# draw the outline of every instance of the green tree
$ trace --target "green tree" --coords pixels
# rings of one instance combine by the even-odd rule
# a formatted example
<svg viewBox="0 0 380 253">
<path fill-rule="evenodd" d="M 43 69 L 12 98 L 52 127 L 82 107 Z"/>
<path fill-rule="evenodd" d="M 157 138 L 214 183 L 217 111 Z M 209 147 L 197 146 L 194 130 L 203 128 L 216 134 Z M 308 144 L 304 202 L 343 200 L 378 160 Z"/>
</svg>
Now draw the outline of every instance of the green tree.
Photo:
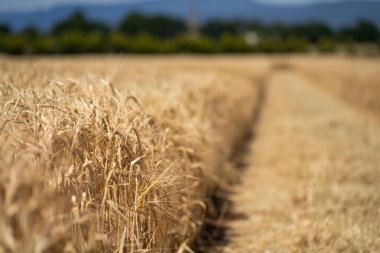
<svg viewBox="0 0 380 253">
<path fill-rule="evenodd" d="M 11 54 L 19 54 L 26 53 L 27 45 L 27 41 L 24 37 L 20 36 L 6 35 L 0 37 L 0 51 Z"/>
<path fill-rule="evenodd" d="M 28 39 L 28 40 L 32 40 L 37 38 L 40 35 L 38 30 L 34 27 L 33 26 L 29 26 L 25 28 L 19 33 L 19 35 L 24 37 Z"/>
<path fill-rule="evenodd" d="M 108 50 L 112 51 L 113 52 L 129 52 L 131 49 L 131 39 L 123 34 L 124 33 L 117 32 L 113 32 L 109 35 L 107 44 L 108 46 Z"/>
<path fill-rule="evenodd" d="M 244 38 L 235 35 L 227 34 L 223 34 L 221 37 L 220 42 L 220 46 L 219 50 L 222 52 L 247 52 L 252 51 L 252 47 L 248 45 L 244 39 Z"/>
<path fill-rule="evenodd" d="M 183 21 L 173 18 L 162 16 L 156 16 L 148 17 L 137 13 L 133 13 L 125 17 L 121 22 L 119 27 L 119 31 L 124 33 L 128 35 L 135 35 L 143 33 L 152 35 L 152 36 L 160 38 L 165 39 L 178 35 L 186 31 L 186 27 Z"/>
<path fill-rule="evenodd" d="M 307 51 L 310 43 L 307 39 L 291 36 L 293 37 L 288 37 L 286 40 L 274 37 L 266 38 L 260 41 L 260 43 L 254 47 L 254 50 L 258 52 L 275 53 L 282 53 L 299 52 L 303 52 Z"/>
<path fill-rule="evenodd" d="M 0 24 L 0 35 L 4 35 L 12 33 L 11 32 L 10 28 L 6 25 L 4 24 Z"/>
<path fill-rule="evenodd" d="M 341 37 L 345 40 L 353 39 L 353 40 L 361 42 L 377 42 L 379 38 L 379 31 L 377 27 L 372 22 L 365 20 L 360 20 L 356 25 L 352 27 L 348 27 L 344 28 L 341 32 Z"/>
<path fill-rule="evenodd" d="M 323 37 L 318 41 L 317 46 L 318 51 L 324 53 L 328 53 L 336 51 L 337 47 L 335 40 L 334 40 L 330 38 Z"/>
<path fill-rule="evenodd" d="M 181 36 L 176 38 L 172 41 L 174 49 L 178 52 L 200 53 L 214 53 L 218 51 L 217 42 L 207 37 L 192 38 L 187 36 Z"/>
<path fill-rule="evenodd" d="M 99 32 L 92 32 L 90 33 L 85 35 L 85 37 L 83 41 L 84 45 L 85 52 L 96 53 L 104 52 L 106 50 L 105 39 Z"/>
<path fill-rule="evenodd" d="M 88 33 L 95 32 L 104 34 L 108 33 L 109 29 L 107 26 L 99 22 L 93 21 L 88 21 L 85 17 L 81 12 L 75 12 L 75 13 L 66 19 L 62 21 L 55 24 L 51 30 L 51 33 L 55 35 L 59 35 L 64 33 L 71 32 L 76 31 L 74 32 Z"/>
<path fill-rule="evenodd" d="M 62 53 L 81 53 L 86 52 L 86 50 L 84 42 L 85 38 L 83 34 L 81 32 L 75 31 L 69 31 L 64 33 L 63 33 L 58 37 L 59 51 Z"/>
<path fill-rule="evenodd" d="M 224 21 L 214 20 L 208 22 L 201 27 L 201 32 L 203 35 L 215 38 L 218 38 L 225 34 L 237 35 L 239 30 L 239 24 L 236 22 L 230 22 Z"/>
<path fill-rule="evenodd" d="M 335 35 L 334 34 L 330 27 L 323 23 L 319 22 L 313 22 L 311 23 L 302 25 L 298 25 L 288 28 L 286 32 L 287 32 L 287 36 L 303 37 L 307 39 L 311 42 L 313 43 L 317 43 L 321 38 L 331 38 Z"/>
<path fill-rule="evenodd" d="M 162 41 L 160 41 L 156 38 L 146 33 L 141 33 L 134 36 L 131 41 L 131 51 L 135 53 L 159 53 L 163 52 L 162 45 L 163 45 Z"/>
<path fill-rule="evenodd" d="M 48 36 L 40 36 L 33 41 L 32 46 L 32 52 L 36 54 L 48 54 L 57 53 L 58 49 L 57 42 L 56 38 Z"/>
</svg>

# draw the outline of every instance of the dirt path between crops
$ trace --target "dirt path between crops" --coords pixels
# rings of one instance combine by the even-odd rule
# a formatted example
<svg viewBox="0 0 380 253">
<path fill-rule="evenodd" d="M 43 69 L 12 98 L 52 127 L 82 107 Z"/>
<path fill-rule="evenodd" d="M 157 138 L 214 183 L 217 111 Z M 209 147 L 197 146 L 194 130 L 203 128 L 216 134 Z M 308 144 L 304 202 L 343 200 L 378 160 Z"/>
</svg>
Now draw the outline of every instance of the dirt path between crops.
<svg viewBox="0 0 380 253">
<path fill-rule="evenodd" d="M 300 76 L 290 70 L 285 70 L 274 73 L 267 82 L 267 96 L 260 120 L 255 129 L 255 138 L 248 153 L 249 165 L 242 175 L 242 182 L 236 188 L 232 199 L 231 218 L 227 220 L 226 243 L 216 250 L 223 252 L 261 252 L 270 253 L 301 252 L 361 252 L 380 252 L 380 192 L 380 127 L 351 109 L 342 102 L 310 84 Z"/>
</svg>

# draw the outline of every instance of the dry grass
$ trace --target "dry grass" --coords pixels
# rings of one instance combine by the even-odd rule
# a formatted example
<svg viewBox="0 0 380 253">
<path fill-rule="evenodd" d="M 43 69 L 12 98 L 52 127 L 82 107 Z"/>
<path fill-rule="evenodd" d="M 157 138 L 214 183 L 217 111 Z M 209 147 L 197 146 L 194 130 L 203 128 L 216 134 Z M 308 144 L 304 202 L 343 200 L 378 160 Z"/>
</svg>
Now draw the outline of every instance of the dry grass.
<svg viewBox="0 0 380 253">
<path fill-rule="evenodd" d="M 0 140 L 0 252 L 151 252 L 188 251 L 204 221 L 207 198 L 216 186 L 221 185 L 228 177 L 225 165 L 234 146 L 249 125 L 255 96 L 255 89 L 251 77 L 234 74 L 233 70 L 226 72 L 221 64 L 205 68 L 207 60 L 197 66 L 190 60 L 179 59 L 173 64 L 170 59 L 160 64 L 158 60 L 146 61 L 142 59 L 125 61 L 119 58 L 102 61 L 95 58 L 86 57 L 75 59 L 23 59 L 1 58 Z"/>
</svg>

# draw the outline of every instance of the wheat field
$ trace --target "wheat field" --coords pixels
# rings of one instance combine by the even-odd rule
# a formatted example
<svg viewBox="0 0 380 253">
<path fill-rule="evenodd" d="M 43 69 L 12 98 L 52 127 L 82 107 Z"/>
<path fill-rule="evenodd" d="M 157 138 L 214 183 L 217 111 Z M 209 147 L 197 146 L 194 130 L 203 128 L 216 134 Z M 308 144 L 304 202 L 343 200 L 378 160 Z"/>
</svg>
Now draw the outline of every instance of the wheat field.
<svg viewBox="0 0 380 253">
<path fill-rule="evenodd" d="M 365 58 L 361 57 L 353 58 L 341 56 L 333 58 L 329 57 L 317 57 L 311 60 L 307 59 L 299 59 L 290 60 L 302 73 L 310 78 L 313 82 L 345 100 L 350 104 L 362 109 L 362 111 L 367 111 L 378 116 L 380 115 L 380 79 L 379 75 L 380 67 L 380 63 L 377 58 Z"/>
<path fill-rule="evenodd" d="M 220 214 L 219 206 L 211 200 L 221 189 L 229 191 L 244 177 L 244 172 L 236 168 L 236 157 L 250 163 L 249 170 L 254 172 L 262 166 L 255 164 L 255 154 L 260 161 L 260 149 L 273 159 L 288 159 L 289 165 L 281 164 L 281 175 L 298 175 L 292 185 L 305 185 L 310 175 L 294 167 L 296 156 L 274 151 L 286 143 L 277 143 L 273 146 L 254 146 L 255 153 L 245 152 L 246 159 L 235 154 L 242 150 L 242 142 L 255 142 L 256 136 L 247 137 L 258 119 L 259 107 L 275 108 L 276 101 L 289 99 L 273 91 L 278 98 L 266 105 L 260 97 L 276 73 L 290 73 L 311 80 L 314 86 L 348 107 L 352 106 L 378 119 L 380 95 L 379 61 L 374 59 L 347 59 L 336 57 L 268 56 L 225 56 L 217 57 L 183 56 L 93 56 L 70 57 L 0 57 L 0 252 L 195 252 L 214 239 L 202 236 L 210 220 L 210 212 Z M 354 233 L 343 236 L 356 248 L 335 248 L 331 242 L 340 238 L 339 230 L 329 237 L 323 237 L 325 224 L 330 231 L 337 224 L 344 226 L 343 220 L 349 216 L 343 210 L 339 219 L 327 220 L 321 217 L 335 207 L 322 200 L 318 201 L 318 217 L 312 220 L 313 228 L 301 232 L 315 239 L 313 247 L 306 250 L 306 239 L 299 243 L 300 251 L 284 249 L 274 252 L 373 252 L 379 244 L 375 231 L 378 225 L 369 224 L 367 215 L 376 220 L 380 216 L 375 214 L 380 194 L 373 190 L 379 181 L 367 179 L 378 175 L 379 166 L 375 155 L 377 148 L 376 144 L 346 160 L 348 169 L 329 171 L 323 164 L 323 178 L 313 191 L 328 196 L 334 191 L 342 209 L 349 210 L 353 204 L 357 206 L 357 199 L 348 197 L 351 191 L 343 183 L 353 170 L 359 178 L 361 208 L 356 219 L 368 233 L 360 237 Z M 268 129 L 287 112 L 286 106 L 279 105 L 263 120 Z M 303 138 L 302 131 L 285 137 L 289 147 Z M 287 76 L 279 77 L 272 82 L 285 82 L 291 88 L 295 87 L 298 82 Z M 257 239 L 256 252 L 265 252 L 269 238 Z M 271 198 L 271 194 L 264 193 L 255 199 L 251 199 L 259 193 L 249 192 L 249 203 Z M 354 156 L 364 157 L 362 169 L 357 160 L 350 163 Z M 296 199 L 304 195 L 295 190 L 288 195 Z M 278 141 L 287 132 L 279 129 Z M 345 154 L 334 151 L 336 156 L 344 158 Z M 332 182 L 336 183 L 333 189 L 326 186 Z M 284 185 L 283 192 L 294 188 Z M 295 97 L 303 95 L 294 91 L 291 95 Z M 253 179 L 248 185 L 260 184 Z M 375 125 L 371 131 L 377 132 Z M 239 252 L 252 252 L 247 249 Z"/>
<path fill-rule="evenodd" d="M 1 108 L 0 231 L 0 244 L 3 252 L 96 252 L 166 252 L 178 249 L 187 250 L 196 238 L 205 218 L 207 197 L 212 193 L 214 188 L 226 183 L 228 179 L 225 163 L 235 144 L 249 125 L 256 89 L 252 80 L 254 74 L 236 78 L 234 70 L 220 71 L 221 66 L 206 67 L 193 64 L 187 59 L 173 63 L 156 61 L 108 59 L 106 63 L 91 57 L 77 59 L 15 59 L 1 58 Z"/>
</svg>

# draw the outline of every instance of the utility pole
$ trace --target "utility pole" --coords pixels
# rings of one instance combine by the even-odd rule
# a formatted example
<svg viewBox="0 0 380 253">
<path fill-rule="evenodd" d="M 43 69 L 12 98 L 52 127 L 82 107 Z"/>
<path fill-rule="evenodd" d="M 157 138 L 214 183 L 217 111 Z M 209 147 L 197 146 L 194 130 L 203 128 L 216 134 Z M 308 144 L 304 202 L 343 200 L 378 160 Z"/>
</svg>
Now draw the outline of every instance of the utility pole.
<svg viewBox="0 0 380 253">
<path fill-rule="evenodd" d="M 198 17 L 197 4 L 197 0 L 188 0 L 188 18 L 187 22 L 189 34 L 191 37 L 195 38 L 199 36 L 199 28 Z"/>
</svg>

